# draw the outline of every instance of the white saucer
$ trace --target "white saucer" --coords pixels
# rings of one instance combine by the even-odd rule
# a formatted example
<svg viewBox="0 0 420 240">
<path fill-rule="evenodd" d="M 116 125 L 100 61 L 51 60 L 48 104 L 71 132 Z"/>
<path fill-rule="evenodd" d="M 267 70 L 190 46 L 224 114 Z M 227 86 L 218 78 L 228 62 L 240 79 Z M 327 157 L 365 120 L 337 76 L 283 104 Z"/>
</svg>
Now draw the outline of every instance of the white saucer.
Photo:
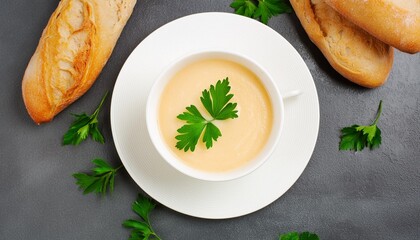
<svg viewBox="0 0 420 240">
<path fill-rule="evenodd" d="M 252 19 L 228 13 L 201 13 L 180 18 L 161 27 L 151 34 L 139 44 L 130 56 L 123 67 L 116 82 L 111 102 L 111 127 L 116 148 L 125 167 L 133 179 L 143 190 L 160 203 L 176 211 L 196 217 L 216 219 L 238 217 L 258 210 L 273 202 L 288 190 L 303 172 L 312 154 L 317 139 L 319 124 L 319 105 L 316 89 L 309 70 L 296 50 L 280 35 L 270 28 Z M 164 68 L 174 60 L 186 54 L 201 49 L 224 50 L 245 54 L 261 64 L 277 81 L 281 93 L 296 89 L 302 90 L 303 94 L 292 99 L 285 100 L 285 122 L 281 138 L 278 146 L 268 161 L 254 172 L 242 178 L 226 182 L 209 182 L 193 179 L 182 174 L 166 163 L 155 150 L 148 136 L 145 120 L 145 108 L 147 96 L 154 81 Z"/>
</svg>

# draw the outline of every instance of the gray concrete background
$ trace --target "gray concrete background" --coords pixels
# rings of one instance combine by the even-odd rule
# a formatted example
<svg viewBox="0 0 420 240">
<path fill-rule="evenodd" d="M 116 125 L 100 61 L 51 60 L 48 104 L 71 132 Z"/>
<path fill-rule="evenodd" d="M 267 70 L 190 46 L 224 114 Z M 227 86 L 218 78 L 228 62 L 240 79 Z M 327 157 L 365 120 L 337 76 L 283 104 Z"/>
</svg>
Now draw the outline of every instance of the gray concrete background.
<svg viewBox="0 0 420 240">
<path fill-rule="evenodd" d="M 386 85 L 377 89 L 370 90 L 359 87 L 347 81 L 331 68 L 320 52 L 309 40 L 294 14 L 273 17 L 269 25 L 287 39 L 303 57 L 311 72 L 318 90 L 321 114 L 320 129 L 317 144 L 309 165 L 294 186 L 279 199 L 264 209 L 246 216 L 227 220 L 205 220 L 182 215 L 160 205 L 151 215 L 153 226 L 163 239 L 276 239 L 279 233 L 308 230 L 316 233 L 323 239 L 395 239 L 404 240 L 420 238 L 420 54 L 410 55 L 396 51 L 394 66 Z M 70 113 L 89 112 L 95 108 L 105 91 L 112 90 L 119 71 L 132 50 L 150 33 L 171 20 L 194 13 L 212 11 L 233 12 L 229 5 L 232 0 L 185 0 L 181 1 L 161 0 L 139 0 L 133 14 L 118 43 L 112 56 L 94 85 L 84 96 L 56 117 L 52 123 L 38 126 L 32 123 L 26 112 L 21 96 L 21 80 L 26 66 L 38 43 L 39 37 L 58 1 L 42 0 L 33 1 L 15 0 L 0 0 L 0 99 L 1 103 L 0 132 L 0 239 L 127 239 L 130 233 L 120 225 L 124 220 L 135 216 L 130 208 L 138 193 L 142 191 L 123 170 L 117 177 L 115 191 L 112 195 L 101 198 L 94 195 L 82 195 L 70 174 L 79 171 L 86 171 L 92 167 L 91 158 L 102 157 L 117 166 L 120 162 L 112 140 L 109 115 L 110 100 L 106 102 L 100 117 L 102 131 L 107 142 L 103 146 L 89 140 L 77 147 L 61 146 L 61 139 L 73 119 Z M 384 101 L 383 114 L 379 123 L 383 136 L 382 146 L 378 150 L 355 153 L 338 151 L 339 131 L 342 127 L 356 123 L 368 124 L 373 118 L 380 99 Z"/>
</svg>

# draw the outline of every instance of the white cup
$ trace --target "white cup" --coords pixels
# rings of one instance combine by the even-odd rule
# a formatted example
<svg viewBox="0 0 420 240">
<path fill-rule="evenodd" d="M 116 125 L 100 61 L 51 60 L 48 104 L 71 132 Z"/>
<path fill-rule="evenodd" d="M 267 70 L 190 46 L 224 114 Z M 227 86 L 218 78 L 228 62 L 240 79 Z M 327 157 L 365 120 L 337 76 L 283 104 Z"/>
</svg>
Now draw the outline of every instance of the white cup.
<svg viewBox="0 0 420 240">
<path fill-rule="evenodd" d="M 271 75 L 261 66 L 256 62 L 250 58 L 240 54 L 224 51 L 199 51 L 187 55 L 177 60 L 164 70 L 157 79 L 152 87 L 147 100 L 146 113 L 146 122 L 149 135 L 152 142 L 159 154 L 174 168 L 184 174 L 197 179 L 212 181 L 223 181 L 235 179 L 246 175 L 260 167 L 270 156 L 274 150 L 280 137 L 284 121 L 284 110 L 283 99 Z M 273 116 L 273 124 L 271 133 L 266 144 L 259 154 L 246 165 L 228 172 L 207 172 L 195 169 L 187 165 L 172 152 L 167 145 L 162 136 L 158 124 L 158 111 L 161 95 L 169 80 L 180 70 L 190 64 L 197 61 L 207 59 L 215 59 L 215 58 L 233 61 L 244 66 L 253 72 L 261 81 L 269 95 L 272 104 Z"/>
</svg>

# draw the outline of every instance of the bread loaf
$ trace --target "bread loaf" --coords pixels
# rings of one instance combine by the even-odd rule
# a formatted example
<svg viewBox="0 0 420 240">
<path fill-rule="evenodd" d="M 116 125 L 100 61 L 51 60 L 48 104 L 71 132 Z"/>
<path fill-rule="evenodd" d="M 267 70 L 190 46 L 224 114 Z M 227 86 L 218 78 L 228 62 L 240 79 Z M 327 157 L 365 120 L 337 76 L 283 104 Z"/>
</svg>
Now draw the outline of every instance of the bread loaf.
<svg viewBox="0 0 420 240">
<path fill-rule="evenodd" d="M 353 0 L 349 1 L 339 0 L 325 0 L 325 2 L 335 9 L 335 10 L 360 27 L 382 41 L 402 51 L 410 53 L 415 53 L 420 51 L 420 0 Z"/>
<path fill-rule="evenodd" d="M 124 26 L 132 13 L 136 0 L 61 0 L 43 32 L 37 48 L 28 65 L 22 81 L 22 91 L 24 103 L 31 118 L 38 124 L 52 120 L 54 116 L 85 93 L 92 85 L 110 56 Z"/>
<path fill-rule="evenodd" d="M 290 0 L 292 6 L 303 27 L 312 41 L 321 51 L 333 68 L 346 78 L 355 83 L 365 87 L 371 88 L 381 86 L 386 80 L 392 67 L 393 61 L 393 48 L 372 36 L 340 15 L 322 0 Z"/>
</svg>

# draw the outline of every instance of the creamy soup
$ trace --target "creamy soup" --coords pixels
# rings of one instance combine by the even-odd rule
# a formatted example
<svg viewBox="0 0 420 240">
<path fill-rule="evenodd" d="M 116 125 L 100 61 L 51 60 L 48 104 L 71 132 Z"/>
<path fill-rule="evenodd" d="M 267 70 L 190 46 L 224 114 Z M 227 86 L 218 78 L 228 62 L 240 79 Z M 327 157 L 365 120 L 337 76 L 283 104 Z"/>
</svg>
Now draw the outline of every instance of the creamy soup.
<svg viewBox="0 0 420 240">
<path fill-rule="evenodd" d="M 271 101 L 267 92 L 257 76 L 245 67 L 237 63 L 222 59 L 205 59 L 193 63 L 183 68 L 170 79 L 164 90 L 160 100 L 158 122 L 162 137 L 175 156 L 191 167 L 200 170 L 210 172 L 223 172 L 232 170 L 245 165 L 259 154 L 268 140 L 272 127 L 273 117 Z M 177 119 L 178 115 L 185 111 L 186 106 L 195 105 L 205 118 L 211 119 L 200 101 L 201 92 L 205 89 L 209 89 L 210 85 L 215 85 L 218 80 L 222 80 L 228 76 L 231 88 L 230 93 L 235 94 L 230 102 L 237 102 L 238 118 L 212 122 L 220 129 L 222 136 L 213 142 L 213 147 L 208 150 L 202 140 L 201 136 L 194 152 L 180 150 L 175 147 L 177 141 L 175 137 L 179 128 L 184 125 L 185 121 Z"/>
</svg>

